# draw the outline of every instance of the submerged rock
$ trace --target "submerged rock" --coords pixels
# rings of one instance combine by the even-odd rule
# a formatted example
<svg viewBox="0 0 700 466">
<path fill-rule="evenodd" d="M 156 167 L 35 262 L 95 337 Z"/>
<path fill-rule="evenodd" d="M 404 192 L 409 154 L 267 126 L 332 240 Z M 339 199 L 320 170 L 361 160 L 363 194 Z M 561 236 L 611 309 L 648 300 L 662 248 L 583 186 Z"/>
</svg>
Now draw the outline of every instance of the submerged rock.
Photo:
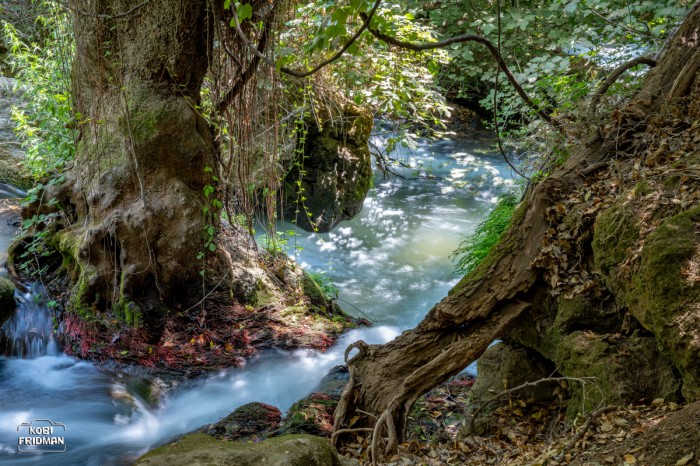
<svg viewBox="0 0 700 466">
<path fill-rule="evenodd" d="M 259 465 L 274 466 L 338 466 L 342 464 L 337 453 L 327 439 L 306 435 L 289 435 L 266 440 L 258 443 L 246 443 L 222 441 L 205 434 L 190 434 L 175 442 L 158 448 L 146 454 L 138 460 L 137 465 L 197 466 L 212 465 L 243 466 Z"/>
</svg>

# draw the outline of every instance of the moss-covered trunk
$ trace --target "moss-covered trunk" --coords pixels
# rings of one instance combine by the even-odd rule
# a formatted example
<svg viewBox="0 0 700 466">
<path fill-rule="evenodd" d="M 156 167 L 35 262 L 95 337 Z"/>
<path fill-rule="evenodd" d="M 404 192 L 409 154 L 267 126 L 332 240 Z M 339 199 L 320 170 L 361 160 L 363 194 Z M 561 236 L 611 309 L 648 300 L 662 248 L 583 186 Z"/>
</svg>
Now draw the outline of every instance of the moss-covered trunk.
<svg viewBox="0 0 700 466">
<path fill-rule="evenodd" d="M 105 3 L 82 0 L 72 2 L 77 53 L 73 67 L 74 97 L 80 128 L 75 158 L 65 175 L 65 182 L 47 193 L 45 201 L 56 200 L 64 207 L 63 227 L 52 240 L 62 255 L 74 286 L 71 303 L 74 310 L 122 308 L 134 319 L 142 312 L 156 312 L 165 298 L 175 300 L 192 290 L 198 277 L 195 256 L 202 245 L 204 189 L 212 177 L 204 168 L 214 166 L 215 148 L 208 126 L 196 110 L 211 40 L 205 0 L 147 2 L 134 10 L 141 2 L 128 0 Z"/>
<path fill-rule="evenodd" d="M 668 104 L 672 101 L 680 110 L 679 117 L 697 106 L 700 99 L 698 76 L 700 61 L 697 33 L 700 28 L 700 10 L 697 3 L 665 48 L 656 67 L 647 77 L 639 93 L 628 105 L 614 113 L 591 140 L 578 142 L 570 150 L 571 156 L 547 178 L 529 189 L 502 241 L 475 271 L 466 277 L 439 303 L 432 309 L 418 326 L 384 345 L 355 344 L 359 352 L 349 360 L 351 378 L 336 412 L 334 431 L 375 425 L 375 438 L 379 434 L 394 441 L 391 424 L 395 424 L 399 442 L 403 436 L 408 413 L 417 397 L 461 370 L 483 353 L 489 343 L 504 334 L 532 304 L 558 287 L 557 258 L 565 253 L 550 241 L 557 236 L 557 219 L 566 213 L 565 200 L 589 184 L 591 177 L 615 159 L 652 157 L 639 142 L 640 134 L 654 130 L 649 117 L 662 114 L 664 120 L 670 111 Z M 579 238 L 569 237 L 569 245 L 580 239 L 590 255 L 591 223 L 578 232 Z M 579 256 L 576 261 L 591 262 L 591 258 Z M 607 184 L 614 193 L 617 184 Z M 558 270 L 563 274 L 569 267 Z"/>
</svg>

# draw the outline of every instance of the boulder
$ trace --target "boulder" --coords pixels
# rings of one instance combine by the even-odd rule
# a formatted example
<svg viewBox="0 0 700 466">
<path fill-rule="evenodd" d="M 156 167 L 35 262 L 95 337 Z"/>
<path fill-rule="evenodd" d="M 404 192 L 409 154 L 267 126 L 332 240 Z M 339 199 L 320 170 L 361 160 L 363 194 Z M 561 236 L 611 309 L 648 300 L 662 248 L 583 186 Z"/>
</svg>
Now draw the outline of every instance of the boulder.
<svg viewBox="0 0 700 466">
<path fill-rule="evenodd" d="M 550 377 L 554 371 L 553 364 L 533 351 L 515 343 L 509 343 L 500 342 L 487 349 L 477 362 L 477 378 L 470 392 L 469 398 L 475 402 L 486 402 L 505 390 L 530 382 L 545 378 Z M 533 398 L 538 401 L 551 399 L 558 384 L 554 382 L 548 382 L 525 388 L 514 394 L 527 398 Z M 495 403 L 491 406 L 495 409 L 499 405 Z M 503 401 L 508 401 L 505 397 Z"/>
<path fill-rule="evenodd" d="M 339 396 L 335 397 L 322 393 L 312 393 L 307 397 L 295 403 L 290 409 L 282 425 L 277 433 L 283 435 L 300 433 L 330 437 L 333 426 L 333 415 L 338 402 Z"/>
<path fill-rule="evenodd" d="M 559 371 L 569 377 L 595 377 L 596 380 L 585 384 L 573 381 L 568 384 L 570 396 L 568 414 L 571 419 L 578 412 L 587 413 L 603 405 L 622 405 L 643 402 L 649 402 L 657 398 L 676 400 L 680 385 L 680 380 L 670 359 L 659 352 L 654 338 L 650 336 L 638 336 L 636 333 L 628 337 L 615 334 L 602 335 L 587 331 L 576 331 L 564 338 L 558 346 L 556 362 Z"/>
<path fill-rule="evenodd" d="M 219 439 L 236 440 L 251 440 L 256 441 L 267 437 L 279 426 L 282 415 L 281 411 L 277 408 L 267 404 L 256 402 L 252 402 L 239 407 L 230 414 L 216 423 L 204 429 L 204 433 L 208 434 Z"/>
<path fill-rule="evenodd" d="M 327 439 L 308 435 L 289 435 L 266 440 L 256 443 L 249 443 L 222 441 L 205 434 L 198 433 L 187 435 L 173 443 L 155 449 L 140 458 L 136 464 L 154 466 L 203 466 L 208 465 L 246 466 L 255 465 L 278 466 L 338 466 L 342 464 L 337 453 Z"/>
<path fill-rule="evenodd" d="M 294 157 L 286 162 L 287 173 L 284 179 L 283 218 L 308 231 L 328 232 L 341 221 L 352 218 L 360 212 L 372 180 L 371 158 L 368 143 L 373 123 L 371 114 L 366 110 L 347 101 L 341 108 L 340 114 L 333 114 L 338 110 L 318 109 L 319 121 L 312 118 L 306 122 L 307 131 L 305 136 L 299 138 Z"/>
<path fill-rule="evenodd" d="M 626 306 L 643 327 L 653 333 L 662 351 L 667 354 L 681 373 L 683 378 L 682 394 L 685 399 L 691 401 L 700 399 L 700 206 L 664 219 L 657 228 L 638 244 L 633 242 L 634 234 L 621 234 L 620 231 L 632 230 L 628 213 L 613 207 L 599 216 L 595 229 L 593 247 L 596 264 L 602 273 L 607 286 L 613 290 L 618 300 Z M 629 266 L 620 260 L 622 247 L 629 252 L 633 246 L 640 249 L 640 260 L 634 270 L 630 271 Z"/>
</svg>

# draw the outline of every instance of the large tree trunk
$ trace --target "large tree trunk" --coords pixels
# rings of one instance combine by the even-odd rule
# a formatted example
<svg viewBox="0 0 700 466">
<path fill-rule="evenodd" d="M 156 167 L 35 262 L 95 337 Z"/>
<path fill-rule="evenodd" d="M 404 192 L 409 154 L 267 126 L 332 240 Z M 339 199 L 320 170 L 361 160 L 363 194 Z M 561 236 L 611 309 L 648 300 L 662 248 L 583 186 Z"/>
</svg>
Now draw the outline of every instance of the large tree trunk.
<svg viewBox="0 0 700 466">
<path fill-rule="evenodd" d="M 666 46 L 655 69 L 647 76 L 637 97 L 624 108 L 616 112 L 601 131 L 589 141 L 575 143 L 568 160 L 549 176 L 529 189 L 502 241 L 476 269 L 451 290 L 448 296 L 435 306 L 418 326 L 384 345 L 369 345 L 359 342 L 351 347 L 360 351 L 348 360 L 351 377 L 336 411 L 334 439 L 342 439 L 346 429 L 374 427 L 374 449 L 378 446 L 376 437 L 387 427 L 390 451 L 403 438 L 409 411 L 418 397 L 455 374 L 479 357 L 492 341 L 502 335 L 543 291 L 550 291 L 545 271 L 536 265 L 546 243 L 546 234 L 551 228 L 552 209 L 556 209 L 559 201 L 582 186 L 588 176 L 605 165 L 600 163 L 611 157 L 624 157 L 632 135 L 645 130 L 647 117 L 661 110 L 666 102 L 686 96 L 697 76 L 700 59 L 698 36 L 700 28 L 700 10 L 696 4 L 680 28 Z M 379 451 L 372 451 L 375 461 Z"/>
<path fill-rule="evenodd" d="M 132 11 L 140 2 L 133 0 L 102 2 L 81 0 L 72 2 L 77 53 L 73 70 L 75 107 L 81 124 L 75 158 L 65 175 L 65 182 L 47 195 L 56 198 L 66 209 L 65 228 L 58 232 L 55 242 L 75 283 L 71 304 L 74 310 L 116 308 L 133 302 L 147 313 L 156 311 L 165 297 L 173 301 L 190 291 L 197 278 L 195 255 L 201 248 L 205 221 L 203 188 L 211 181 L 211 174 L 204 171 L 205 167 L 214 167 L 215 149 L 209 127 L 195 109 L 200 100 L 199 91 L 207 68 L 211 36 L 205 0 L 148 2 Z"/>
</svg>

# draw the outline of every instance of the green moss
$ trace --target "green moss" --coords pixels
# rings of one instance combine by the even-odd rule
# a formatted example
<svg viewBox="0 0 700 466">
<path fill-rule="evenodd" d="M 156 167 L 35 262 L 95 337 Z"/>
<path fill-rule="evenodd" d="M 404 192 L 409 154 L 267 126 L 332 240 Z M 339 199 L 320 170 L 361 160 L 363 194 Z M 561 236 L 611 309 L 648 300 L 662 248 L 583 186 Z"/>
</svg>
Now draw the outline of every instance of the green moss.
<svg viewBox="0 0 700 466">
<path fill-rule="evenodd" d="M 139 305 L 132 301 L 121 300 L 113 305 L 112 310 L 115 316 L 125 323 L 128 327 L 139 328 L 143 322 L 143 314 Z"/>
<path fill-rule="evenodd" d="M 603 275 L 608 286 L 614 290 L 620 289 L 621 283 L 613 270 L 623 263 L 629 252 L 636 244 L 639 238 L 639 221 L 632 210 L 625 204 L 624 195 L 609 208 L 597 216 L 594 228 L 594 236 L 592 244 L 594 255 L 595 266 Z"/>
<path fill-rule="evenodd" d="M 336 466 L 340 464 L 336 453 L 327 439 L 306 435 L 288 435 L 265 440 L 257 443 L 247 443 L 216 440 L 207 434 L 190 434 L 171 444 L 155 449 L 138 460 L 137 465 L 156 465 L 183 466 L 224 464 L 232 466 L 245 466 L 259 464 L 294 466 Z"/>
</svg>

